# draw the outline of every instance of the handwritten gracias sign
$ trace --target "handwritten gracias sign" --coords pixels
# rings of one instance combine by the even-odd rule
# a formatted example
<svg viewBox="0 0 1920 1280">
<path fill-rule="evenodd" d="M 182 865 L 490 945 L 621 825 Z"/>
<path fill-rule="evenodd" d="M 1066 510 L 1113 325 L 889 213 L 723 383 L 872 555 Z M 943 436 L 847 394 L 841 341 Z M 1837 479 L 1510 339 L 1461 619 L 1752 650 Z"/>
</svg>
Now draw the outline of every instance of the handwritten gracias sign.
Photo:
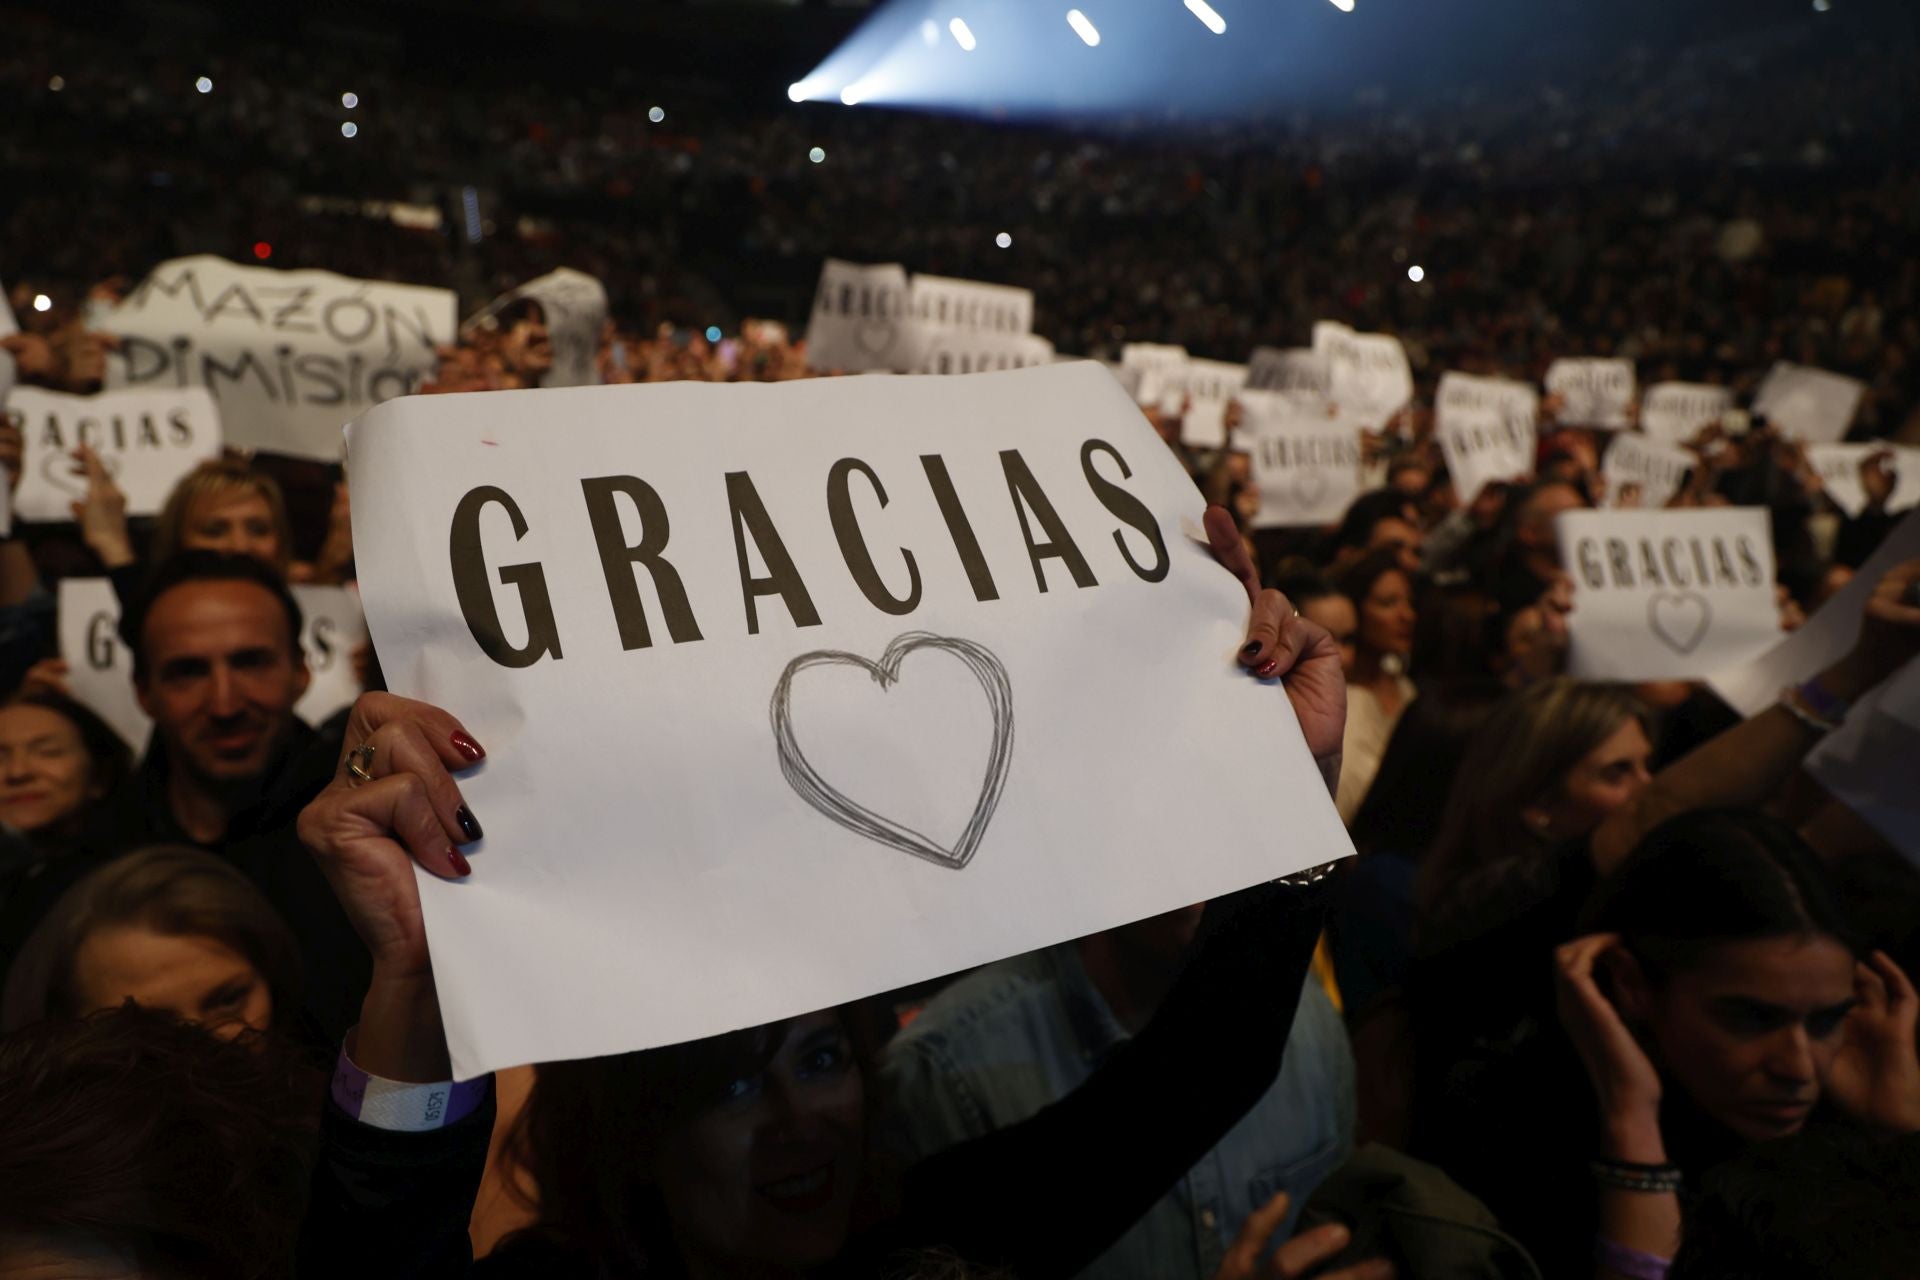
<svg viewBox="0 0 1920 1280">
<path fill-rule="evenodd" d="M 26 386 L 16 390 L 6 403 L 6 416 L 24 434 L 27 463 L 15 500 L 14 512 L 22 520 L 56 522 L 73 520 L 72 504 L 85 498 L 89 482 L 71 455 L 82 444 L 92 449 L 124 495 L 129 516 L 157 516 L 177 481 L 204 460 L 219 455 L 221 444 L 220 420 L 209 393 L 202 387 L 113 392 L 81 397 Z"/>
<path fill-rule="evenodd" d="M 1752 660 L 1780 640 L 1773 551 L 1766 510 L 1759 508 L 1710 508 L 1651 511 L 1569 511 L 1557 518 L 1563 564 L 1574 585 L 1574 606 L 1570 621 L 1569 673 L 1583 679 L 1634 681 L 1703 679 Z"/>
<path fill-rule="evenodd" d="M 417 398 L 380 407 L 349 428 L 349 459 L 362 594 L 391 688 L 450 708 L 489 746 L 489 762 L 462 784 L 487 830 L 467 883 L 422 882 L 423 899 L 456 1072 L 665 1044 L 818 1008 L 1134 920 L 1344 854 L 1350 847 L 1281 691 L 1235 669 L 1247 613 L 1243 588 L 1182 530 L 1198 525 L 1203 500 L 1114 378 L 1092 361 L 958 378 L 847 378 L 768 385 L 670 384 Z"/>
</svg>

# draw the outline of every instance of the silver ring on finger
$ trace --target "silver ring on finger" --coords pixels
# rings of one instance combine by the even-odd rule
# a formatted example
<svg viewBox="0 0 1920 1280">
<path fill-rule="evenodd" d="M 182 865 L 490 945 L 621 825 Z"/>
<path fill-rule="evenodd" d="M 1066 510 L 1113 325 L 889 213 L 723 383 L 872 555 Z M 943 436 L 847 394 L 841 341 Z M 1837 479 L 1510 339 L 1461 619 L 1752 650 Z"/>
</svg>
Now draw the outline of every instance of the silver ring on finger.
<svg viewBox="0 0 1920 1280">
<path fill-rule="evenodd" d="M 355 786 L 374 780 L 371 768 L 376 752 L 376 746 L 369 741 L 356 747 L 346 758 L 345 769 L 350 779 L 350 785 Z"/>
</svg>

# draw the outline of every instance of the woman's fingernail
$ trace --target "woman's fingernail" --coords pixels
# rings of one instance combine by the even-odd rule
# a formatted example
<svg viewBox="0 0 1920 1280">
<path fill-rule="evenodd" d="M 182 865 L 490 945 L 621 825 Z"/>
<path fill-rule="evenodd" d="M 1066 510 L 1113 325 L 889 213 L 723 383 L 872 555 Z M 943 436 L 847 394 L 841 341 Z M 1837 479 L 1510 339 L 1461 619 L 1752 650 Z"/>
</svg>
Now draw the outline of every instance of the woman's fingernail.
<svg viewBox="0 0 1920 1280">
<path fill-rule="evenodd" d="M 1263 643 L 1257 639 L 1248 642 L 1241 650 L 1241 656 L 1245 658 L 1251 658 L 1259 652 Z"/>
<path fill-rule="evenodd" d="M 463 731 L 457 731 L 451 735 L 451 741 L 456 750 L 471 762 L 477 762 L 485 758 L 486 753 L 479 743 Z"/>
<path fill-rule="evenodd" d="M 1273 678 L 1279 671 L 1277 660 L 1270 659 L 1255 670 L 1254 674 L 1259 678 L 1264 679 Z"/>
<path fill-rule="evenodd" d="M 468 806 L 462 804 L 457 811 L 456 818 L 467 843 L 480 840 L 483 834 L 482 828 Z"/>
<path fill-rule="evenodd" d="M 463 877 L 470 875 L 471 867 L 468 861 L 457 848 L 449 846 L 445 853 L 456 876 Z"/>
</svg>

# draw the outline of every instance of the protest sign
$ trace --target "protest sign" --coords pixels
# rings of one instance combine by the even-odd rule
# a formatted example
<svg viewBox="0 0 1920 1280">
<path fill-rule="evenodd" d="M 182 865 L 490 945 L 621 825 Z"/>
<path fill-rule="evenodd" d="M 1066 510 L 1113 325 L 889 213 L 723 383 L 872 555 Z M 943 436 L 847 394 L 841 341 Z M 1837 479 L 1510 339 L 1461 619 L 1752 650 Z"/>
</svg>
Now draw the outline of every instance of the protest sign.
<svg viewBox="0 0 1920 1280">
<path fill-rule="evenodd" d="M 1521 481 L 1533 476 L 1537 444 L 1536 426 L 1531 414 L 1520 412 L 1515 401 L 1504 406 L 1475 409 L 1457 408 L 1436 424 L 1436 431 L 1458 500 L 1469 504 L 1489 482 Z"/>
<path fill-rule="evenodd" d="M 93 396 L 77 396 L 23 386 L 7 402 L 6 417 L 23 432 L 27 462 L 13 506 L 20 519 L 31 521 L 71 521 L 71 504 L 85 498 L 88 482 L 71 455 L 80 445 L 89 445 L 125 496 L 128 516 L 157 515 L 176 482 L 203 460 L 218 456 L 221 446 L 220 422 L 210 394 L 204 387 L 103 392 Z"/>
<path fill-rule="evenodd" d="M 1160 403 L 1168 383 L 1187 362 L 1189 357 L 1185 347 L 1148 343 L 1130 343 L 1122 345 L 1121 368 L 1138 371 L 1138 382 L 1135 388 L 1135 399 L 1139 404 L 1152 405 Z"/>
<path fill-rule="evenodd" d="M 1228 407 L 1246 382 L 1248 366 L 1209 360 L 1191 360 L 1175 372 L 1172 384 L 1165 389 L 1169 397 L 1177 397 L 1180 402 L 1174 410 L 1181 413 L 1181 441 L 1192 448 L 1217 449 L 1226 446 L 1228 432 L 1226 421 Z"/>
<path fill-rule="evenodd" d="M 1543 384 L 1548 393 L 1560 396 L 1563 402 L 1556 419 L 1560 424 L 1619 430 L 1631 425 L 1636 386 L 1634 366 L 1631 360 L 1616 358 L 1558 358 L 1548 367 Z"/>
<path fill-rule="evenodd" d="M 601 381 L 596 362 L 609 308 L 607 293 L 599 278 L 563 266 L 503 294 L 462 328 L 496 316 L 522 300 L 538 303 L 549 337 L 553 365 L 539 380 L 542 388 L 595 385 Z"/>
<path fill-rule="evenodd" d="M 119 635 L 120 605 L 110 581 L 104 578 L 65 578 L 59 582 L 57 604 L 60 655 L 69 665 L 68 684 L 72 694 L 101 716 L 138 753 L 144 749 L 153 725 L 139 704 L 132 682 L 133 655 Z M 353 651 L 368 641 L 359 600 L 349 587 L 295 585 L 290 588 L 303 613 L 301 642 L 312 681 L 294 710 L 306 722 L 316 727 L 353 702 L 362 690 L 353 664 Z"/>
<path fill-rule="evenodd" d="M 1239 435 L 1240 445 L 1252 455 L 1252 476 L 1262 502 L 1253 523 L 1256 528 L 1323 526 L 1338 522 L 1361 489 L 1361 431 L 1355 426 L 1328 418 L 1324 410 L 1303 399 L 1261 398 L 1247 408 Z"/>
<path fill-rule="evenodd" d="M 1680 444 L 1692 439 L 1702 428 L 1720 421 L 1732 405 L 1732 390 L 1722 386 L 1676 382 L 1661 382 L 1648 388 L 1643 398 L 1639 419 L 1640 428 L 1650 439 L 1671 444 Z"/>
<path fill-rule="evenodd" d="M 1636 432 L 1624 431 L 1614 436 L 1608 446 L 1602 466 L 1602 475 L 1606 482 L 1605 506 L 1611 508 L 1659 509 L 1665 507 L 1679 491 L 1689 470 L 1699 462 L 1690 450 L 1652 440 Z"/>
<path fill-rule="evenodd" d="M 909 315 L 932 329 L 960 329 L 1009 334 L 1025 334 L 1031 331 L 1034 297 L 1028 289 L 916 273 L 909 282 Z"/>
<path fill-rule="evenodd" d="M 807 366 L 818 371 L 866 372 L 872 370 L 891 370 L 918 345 L 909 324 L 907 272 L 900 264 L 862 265 L 829 258 L 824 261 L 806 336 Z"/>
<path fill-rule="evenodd" d="M 1282 693 L 1234 670 L 1247 612 L 1243 589 L 1180 529 L 1203 514 L 1193 483 L 1109 376 L 1089 361 L 964 378 L 846 378 L 764 384 L 675 383 L 537 392 L 415 398 L 376 409 L 348 431 L 357 559 L 365 602 L 391 688 L 448 708 L 489 748 L 488 763 L 461 782 L 488 835 L 470 850 L 471 880 L 420 884 L 454 1070 L 462 1078 L 509 1063 L 603 1054 L 700 1037 L 842 1002 L 1205 899 L 1351 850 Z"/>
<path fill-rule="evenodd" d="M 1877 443 L 1873 444 L 1820 444 L 1807 446 L 1806 452 L 1809 464 L 1821 480 L 1822 489 L 1849 519 L 1858 517 L 1868 504 L 1860 467 L 1871 457 L 1883 455 L 1896 480 L 1885 510 L 1893 514 L 1920 505 L 1920 449 Z"/>
<path fill-rule="evenodd" d="M 455 341 L 457 300 L 451 290 L 354 279 L 321 270 L 288 271 L 242 266 L 206 254 L 160 263 L 106 318 L 105 328 L 121 338 L 120 349 L 108 357 L 107 386 L 112 389 L 208 388 L 219 406 L 227 443 L 310 459 L 338 460 L 343 423 L 374 403 L 411 392 L 437 367 L 436 347 Z"/>
<path fill-rule="evenodd" d="M 1251 390 L 1308 393 L 1327 399 L 1331 399 L 1332 375 L 1328 357 L 1309 349 L 1261 347 L 1255 349 L 1250 358 L 1245 386 Z"/>
<path fill-rule="evenodd" d="M 1844 439 L 1866 387 L 1858 380 L 1811 367 L 1776 361 L 1756 392 L 1751 413 L 1765 417 L 1787 437 L 1814 443 L 1833 443 Z"/>
<path fill-rule="evenodd" d="M 1858 638 L 1864 606 L 1875 585 L 1893 566 L 1920 555 L 1920 513 L 1906 515 L 1849 581 L 1798 628 L 1744 665 L 1714 673 L 1710 683 L 1715 693 L 1744 716 L 1756 715 L 1772 704 L 1783 688 L 1810 679 L 1847 654 Z"/>
<path fill-rule="evenodd" d="M 1506 378 L 1472 375 L 1449 370 L 1442 375 L 1436 390 L 1435 403 L 1436 426 L 1458 419 L 1484 418 L 1489 415 L 1512 416 L 1531 424 L 1537 423 L 1539 393 L 1528 384 Z"/>
<path fill-rule="evenodd" d="M 1557 518 L 1563 564 L 1574 586 L 1568 671 L 1577 678 L 1628 681 L 1701 679 L 1748 662 L 1780 640 L 1772 542 L 1765 508 L 1707 508 L 1658 511 L 1567 511 Z"/>
<path fill-rule="evenodd" d="M 1033 334 L 955 329 L 935 331 L 926 335 L 918 372 L 928 374 L 959 374 L 996 371 L 1045 365 L 1053 362 L 1054 352 L 1051 342 Z"/>
<path fill-rule="evenodd" d="M 1392 335 L 1359 333 L 1338 322 L 1318 321 L 1313 326 L 1312 350 L 1329 362 L 1331 399 L 1339 405 L 1344 415 L 1376 430 L 1412 399 L 1413 385 L 1409 362 L 1400 340 Z"/>
</svg>

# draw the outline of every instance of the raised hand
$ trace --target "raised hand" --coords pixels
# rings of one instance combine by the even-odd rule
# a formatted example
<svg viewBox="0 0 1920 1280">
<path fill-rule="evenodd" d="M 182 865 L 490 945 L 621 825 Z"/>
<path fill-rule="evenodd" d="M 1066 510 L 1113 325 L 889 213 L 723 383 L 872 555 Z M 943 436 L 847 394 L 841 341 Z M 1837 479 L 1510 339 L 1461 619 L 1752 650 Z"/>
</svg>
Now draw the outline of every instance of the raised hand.
<svg viewBox="0 0 1920 1280">
<path fill-rule="evenodd" d="M 1843 1039 L 1823 1084 L 1833 1101 L 1857 1120 L 1890 1133 L 1903 1134 L 1920 1131 L 1920 1057 L 1916 1056 L 1916 1026 L 1920 1019 L 1920 997 L 1903 971 L 1883 952 L 1875 951 L 1868 961 L 1857 964 L 1855 982 L 1856 1004 L 1842 1028 Z"/>
</svg>

